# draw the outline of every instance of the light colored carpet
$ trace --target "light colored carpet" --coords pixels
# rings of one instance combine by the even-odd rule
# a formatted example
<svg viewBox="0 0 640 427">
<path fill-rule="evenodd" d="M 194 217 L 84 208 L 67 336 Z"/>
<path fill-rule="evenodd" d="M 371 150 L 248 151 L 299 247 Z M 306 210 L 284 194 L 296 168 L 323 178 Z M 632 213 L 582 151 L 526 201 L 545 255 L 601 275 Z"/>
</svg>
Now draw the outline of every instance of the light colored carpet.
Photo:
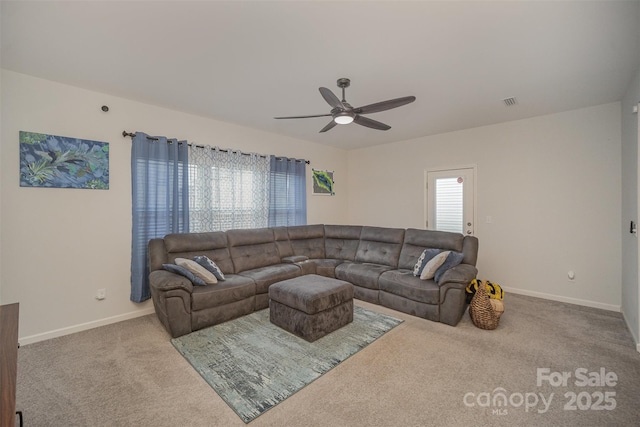
<svg viewBox="0 0 640 427">
<path fill-rule="evenodd" d="M 357 305 L 406 320 L 398 326 L 303 389 L 253 421 L 250 426 L 523 426 L 633 426 L 640 420 L 640 358 L 620 314 L 534 298 L 508 294 L 505 298 L 506 311 L 497 330 L 486 331 L 475 328 L 466 313 L 460 324 L 454 327 L 409 316 L 383 307 L 356 301 Z M 243 422 L 172 346 L 167 335 L 153 314 L 100 328 L 25 346 L 19 350 L 18 385 L 18 406 L 24 413 L 26 426 L 246 426 Z M 537 385 L 537 368 L 574 373 L 578 367 L 597 372 L 602 368 L 617 375 L 618 381 L 614 387 L 576 387 L 573 376 L 566 386 Z M 518 392 L 524 397 L 528 393 L 554 394 L 549 410 L 542 414 L 537 411 L 543 404 L 525 411 L 525 406 L 478 407 L 477 400 L 501 387 L 518 404 Z M 598 392 L 615 392 L 616 409 L 610 410 L 564 410 L 570 398 L 565 393 L 588 393 L 595 402 Z M 464 397 L 473 394 L 475 406 L 465 406 Z M 492 409 L 507 409 L 501 416 Z"/>
<path fill-rule="evenodd" d="M 311 343 L 288 332 L 270 322 L 268 308 L 248 315 L 171 340 L 172 344 L 189 362 L 194 368 L 228 404 L 244 422 L 248 423 L 292 395 L 373 342 L 403 321 L 396 318 L 355 306 L 353 316 L 353 321 L 337 330 Z"/>
</svg>

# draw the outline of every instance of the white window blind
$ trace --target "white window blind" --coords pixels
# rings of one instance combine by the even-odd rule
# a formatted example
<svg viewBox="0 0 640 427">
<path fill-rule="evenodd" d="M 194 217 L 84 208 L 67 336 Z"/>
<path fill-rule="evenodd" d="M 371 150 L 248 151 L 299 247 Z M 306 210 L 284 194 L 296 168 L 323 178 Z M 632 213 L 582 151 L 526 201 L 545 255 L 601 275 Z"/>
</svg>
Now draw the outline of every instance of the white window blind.
<svg viewBox="0 0 640 427">
<path fill-rule="evenodd" d="M 463 233 L 463 182 L 458 178 L 440 178 L 435 180 L 435 230 Z"/>
</svg>

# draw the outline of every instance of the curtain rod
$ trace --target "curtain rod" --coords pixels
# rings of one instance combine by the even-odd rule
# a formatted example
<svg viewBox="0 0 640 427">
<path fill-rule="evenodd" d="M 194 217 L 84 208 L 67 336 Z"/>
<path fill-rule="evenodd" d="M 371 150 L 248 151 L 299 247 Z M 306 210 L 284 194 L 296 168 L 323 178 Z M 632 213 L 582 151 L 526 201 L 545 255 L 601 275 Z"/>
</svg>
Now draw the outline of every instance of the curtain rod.
<svg viewBox="0 0 640 427">
<path fill-rule="evenodd" d="M 124 137 L 130 136 L 129 137 L 133 138 L 137 135 L 135 133 L 131 133 L 123 130 L 122 135 Z M 207 148 L 206 146 L 200 145 L 195 145 L 187 142 L 187 146 L 201 148 Z M 159 139 L 153 137 L 147 136 L 147 140 L 148 139 L 156 141 Z M 310 164 L 310 160 L 297 160 L 297 159 L 294 161 L 304 161 L 304 163 L 309 164 Z M 225 149 L 219 149 L 219 151 L 225 152 L 229 152 L 231 150 Z M 281 160 L 285 157 L 275 156 L 277 160 Z M 250 155 L 250 153 L 239 152 L 243 155 Z M 264 155 L 259 155 L 259 157 L 267 158 L 266 157 L 268 156 Z M 212 148 L 214 147 L 209 147 Z"/>
</svg>

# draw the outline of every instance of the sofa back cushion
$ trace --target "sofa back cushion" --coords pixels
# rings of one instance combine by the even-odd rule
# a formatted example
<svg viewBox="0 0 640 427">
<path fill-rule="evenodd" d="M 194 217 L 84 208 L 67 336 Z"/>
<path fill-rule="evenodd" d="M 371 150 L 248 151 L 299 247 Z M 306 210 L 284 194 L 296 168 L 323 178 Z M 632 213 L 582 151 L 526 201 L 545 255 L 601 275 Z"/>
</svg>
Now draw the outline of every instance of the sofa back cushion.
<svg viewBox="0 0 640 427">
<path fill-rule="evenodd" d="M 330 259 L 340 259 L 354 261 L 360 240 L 360 236 L 362 231 L 362 226 L 334 225 L 324 225 L 325 241 L 325 258 Z"/>
<path fill-rule="evenodd" d="M 461 234 L 441 231 L 414 229 L 411 228 L 406 230 L 405 237 L 399 260 L 398 268 L 403 269 L 413 269 L 418 259 L 424 250 L 432 248 L 442 250 L 461 252 L 465 255 L 462 262 L 475 265 L 477 254 L 477 244 L 475 247 L 475 257 L 471 242 L 474 239 L 477 243 L 477 238 L 469 236 L 466 237 Z M 465 244 L 468 238 L 470 243 Z"/>
<path fill-rule="evenodd" d="M 293 249 L 290 242 L 287 227 L 276 227 L 272 229 L 274 236 L 276 247 L 278 251 L 280 258 L 290 257 L 294 255 Z"/>
<path fill-rule="evenodd" d="M 219 266 L 223 273 L 229 274 L 234 273 L 234 269 L 227 243 L 227 235 L 223 232 L 220 231 L 216 232 L 170 234 L 164 237 L 164 243 L 167 253 L 167 261 L 174 264 L 176 258 L 194 259 L 192 258 L 199 255 L 204 255 L 215 262 Z"/>
<path fill-rule="evenodd" d="M 287 228 L 289 238 L 293 251 L 293 255 L 299 255 L 306 256 L 310 259 L 321 259 L 325 257 L 324 238 L 324 225 L 304 225 L 302 226 L 291 226 Z"/>
<path fill-rule="evenodd" d="M 355 261 L 385 265 L 397 268 L 399 257 L 402 247 L 405 229 L 374 227 L 363 226 L 362 230 L 360 240 L 356 254 Z"/>
<path fill-rule="evenodd" d="M 280 257 L 276 246 L 273 229 L 265 228 L 259 229 L 233 230 L 226 231 L 231 257 L 236 273 L 266 266 L 280 264 Z"/>
</svg>

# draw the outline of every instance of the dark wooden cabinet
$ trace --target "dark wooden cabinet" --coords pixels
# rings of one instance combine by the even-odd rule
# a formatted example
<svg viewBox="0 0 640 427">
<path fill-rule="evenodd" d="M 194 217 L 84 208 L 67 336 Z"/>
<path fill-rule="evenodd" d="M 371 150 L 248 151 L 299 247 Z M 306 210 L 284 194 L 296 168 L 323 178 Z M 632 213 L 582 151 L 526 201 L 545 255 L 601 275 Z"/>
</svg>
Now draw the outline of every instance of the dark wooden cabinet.
<svg viewBox="0 0 640 427">
<path fill-rule="evenodd" d="M 15 408 L 16 396 L 17 363 L 18 349 L 18 327 L 19 303 L 14 304 L 0 305 L 0 427 L 14 427 L 16 423 L 16 412 Z"/>
</svg>

